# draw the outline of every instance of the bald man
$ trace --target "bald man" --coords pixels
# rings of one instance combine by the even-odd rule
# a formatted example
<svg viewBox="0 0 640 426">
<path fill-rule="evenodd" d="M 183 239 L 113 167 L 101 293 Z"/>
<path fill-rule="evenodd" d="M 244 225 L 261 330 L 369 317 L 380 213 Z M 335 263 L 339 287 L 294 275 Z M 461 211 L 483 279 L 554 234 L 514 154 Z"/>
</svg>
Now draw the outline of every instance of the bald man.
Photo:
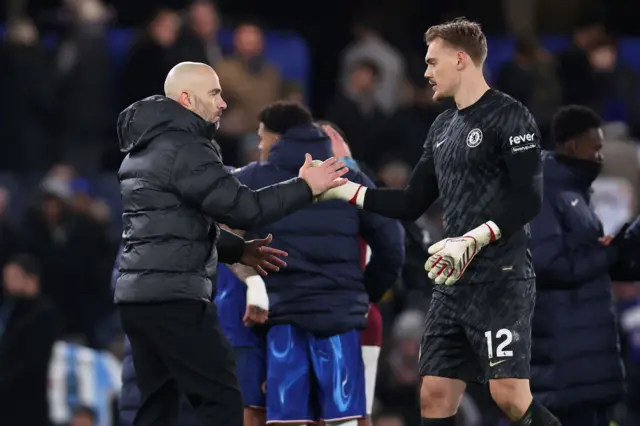
<svg viewBox="0 0 640 426">
<path fill-rule="evenodd" d="M 185 394 L 195 409 L 202 425 L 243 426 L 243 406 L 237 382 L 231 349 L 219 326 L 215 307 L 211 302 L 212 284 L 209 278 L 214 272 L 218 261 L 231 264 L 242 263 L 265 273 L 267 269 L 276 270 L 285 264 L 277 258 L 287 254 L 267 247 L 272 237 L 246 242 L 241 238 L 219 228 L 220 223 L 235 229 L 249 229 L 274 221 L 311 203 L 314 197 L 345 182 L 343 176 L 348 170 L 336 159 L 326 160 L 320 168 L 312 168 L 308 153 L 297 178 L 256 191 L 243 186 L 224 166 L 212 138 L 226 105 L 218 77 L 211 67 L 198 63 L 181 63 L 171 70 L 165 81 L 165 96 L 153 96 L 134 103 L 120 114 L 117 125 L 120 148 L 126 155 L 118 174 L 123 202 L 124 248 L 119 261 L 119 273 L 115 288 L 115 302 L 119 307 L 123 328 L 131 343 L 134 365 L 141 394 L 141 406 L 134 420 L 134 426 L 178 425 L 179 390 Z M 264 298 L 254 301 L 258 307 L 269 309 L 265 290 Z"/>
</svg>

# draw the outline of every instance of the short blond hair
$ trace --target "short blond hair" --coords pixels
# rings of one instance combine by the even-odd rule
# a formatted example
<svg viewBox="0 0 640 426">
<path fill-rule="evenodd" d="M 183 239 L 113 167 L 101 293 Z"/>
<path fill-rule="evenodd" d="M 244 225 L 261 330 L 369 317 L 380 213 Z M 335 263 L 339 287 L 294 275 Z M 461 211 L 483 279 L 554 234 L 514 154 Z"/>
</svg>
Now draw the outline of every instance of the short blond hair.
<svg viewBox="0 0 640 426">
<path fill-rule="evenodd" d="M 443 24 L 433 26 L 428 29 L 425 34 L 425 41 L 427 45 L 439 38 L 453 47 L 461 49 L 470 56 L 473 62 L 477 65 L 481 65 L 485 60 L 487 56 L 487 43 L 486 38 L 481 28 L 480 24 L 468 20 L 464 18 L 457 18 Z"/>
</svg>

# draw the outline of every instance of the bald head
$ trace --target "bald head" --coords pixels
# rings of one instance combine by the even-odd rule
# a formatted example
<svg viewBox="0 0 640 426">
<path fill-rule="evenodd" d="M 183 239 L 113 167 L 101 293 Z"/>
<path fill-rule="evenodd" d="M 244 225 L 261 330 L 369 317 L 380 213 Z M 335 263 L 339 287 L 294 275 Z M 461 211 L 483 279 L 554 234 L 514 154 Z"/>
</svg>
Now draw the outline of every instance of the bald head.
<svg viewBox="0 0 640 426">
<path fill-rule="evenodd" d="M 172 99 L 209 122 L 218 122 L 223 111 L 227 107 L 221 96 L 221 89 L 219 79 L 216 72 L 208 65 L 203 63 L 189 62 L 182 62 L 171 69 L 166 78 L 164 86 L 165 94 L 168 98 Z"/>
</svg>

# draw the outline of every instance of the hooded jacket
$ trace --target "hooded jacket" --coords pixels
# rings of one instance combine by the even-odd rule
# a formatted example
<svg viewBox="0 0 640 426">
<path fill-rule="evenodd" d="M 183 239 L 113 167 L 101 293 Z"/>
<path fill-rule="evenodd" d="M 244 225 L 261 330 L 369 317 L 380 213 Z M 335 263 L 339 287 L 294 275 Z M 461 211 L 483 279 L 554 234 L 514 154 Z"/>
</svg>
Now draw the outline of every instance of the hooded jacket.
<svg viewBox="0 0 640 426">
<path fill-rule="evenodd" d="M 543 156 L 544 186 L 544 199 L 541 212 L 531 223 L 531 246 L 537 281 L 537 297 L 532 324 L 531 388 L 538 401 L 553 409 L 559 410 L 582 404 L 615 404 L 623 394 L 623 371 L 611 290 L 610 270 L 616 259 L 616 248 L 602 246 L 597 239 L 603 236 L 602 224 L 590 205 L 591 184 L 598 175 L 598 164 L 545 152 Z"/>
<path fill-rule="evenodd" d="M 123 234 L 124 248 L 119 264 L 119 270 L 114 297 L 116 303 L 138 303 L 183 300 L 210 300 L 212 292 L 211 273 L 204 268 L 208 262 L 215 265 L 218 260 L 228 264 L 240 261 L 244 245 L 242 240 L 220 230 L 217 223 L 223 223 L 235 229 L 248 229 L 273 221 L 312 202 L 312 191 L 302 179 L 295 177 L 286 182 L 256 191 L 241 184 L 223 165 L 220 154 L 211 140 L 215 130 L 215 124 L 209 123 L 172 100 L 162 96 L 153 96 L 132 104 L 119 115 L 117 129 L 121 151 L 127 153 L 118 173 L 123 206 Z M 222 234 L 228 245 L 218 241 Z M 216 245 L 220 251 L 219 260 Z"/>
<path fill-rule="evenodd" d="M 247 236 L 260 237 L 272 232 L 274 247 L 288 251 L 287 266 L 277 273 L 270 273 L 265 279 L 270 300 L 269 324 L 289 323 L 320 336 L 329 336 L 367 327 L 368 302 L 377 302 L 387 289 L 393 285 L 400 275 L 404 260 L 404 242 L 402 229 L 399 222 L 362 210 L 341 201 L 329 201 L 311 205 L 268 225 L 248 229 Z M 316 159 L 324 160 L 332 156 L 330 142 L 326 135 L 314 125 L 303 125 L 287 130 L 271 149 L 266 164 L 253 163 L 237 171 L 238 179 L 253 189 L 290 179 L 303 164 L 305 153 L 309 153 Z M 362 269 L 360 236 L 371 247 L 372 255 L 366 270 Z M 370 187 L 376 187 L 365 175 L 357 171 L 350 171 L 346 176 L 352 181 Z"/>
</svg>

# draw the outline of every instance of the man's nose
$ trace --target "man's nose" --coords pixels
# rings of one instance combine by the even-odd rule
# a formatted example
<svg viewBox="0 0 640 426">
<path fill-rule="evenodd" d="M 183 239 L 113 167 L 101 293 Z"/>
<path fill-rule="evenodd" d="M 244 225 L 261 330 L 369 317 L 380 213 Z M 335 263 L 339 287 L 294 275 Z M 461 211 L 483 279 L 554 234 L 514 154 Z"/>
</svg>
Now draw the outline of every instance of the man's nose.
<svg viewBox="0 0 640 426">
<path fill-rule="evenodd" d="M 223 100 L 225 99 L 220 98 L 219 108 L 223 110 L 227 109 L 227 103 Z"/>
</svg>

